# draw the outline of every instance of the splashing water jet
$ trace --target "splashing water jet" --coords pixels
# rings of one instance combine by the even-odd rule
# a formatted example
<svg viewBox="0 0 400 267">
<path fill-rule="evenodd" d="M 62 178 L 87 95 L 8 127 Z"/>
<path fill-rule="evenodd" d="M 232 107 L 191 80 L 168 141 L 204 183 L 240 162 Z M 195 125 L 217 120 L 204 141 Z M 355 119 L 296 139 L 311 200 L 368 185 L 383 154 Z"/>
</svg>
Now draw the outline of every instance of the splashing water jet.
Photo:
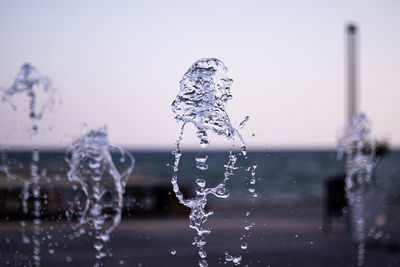
<svg viewBox="0 0 400 267">
<path fill-rule="evenodd" d="M 50 81 L 46 76 L 42 76 L 31 64 L 27 63 L 22 66 L 20 71 L 14 81 L 11 87 L 6 90 L 2 90 L 3 92 L 2 101 L 8 102 L 15 111 L 17 108 L 16 104 L 12 101 L 12 97 L 16 95 L 25 93 L 29 99 L 29 116 L 32 120 L 33 124 L 32 128 L 32 132 L 35 136 L 38 130 L 37 122 L 42 118 L 46 110 L 51 108 L 55 103 L 55 94 L 56 90 L 52 86 Z M 39 104 L 38 100 L 41 100 L 41 103 Z"/>
<path fill-rule="evenodd" d="M 227 75 L 227 69 L 223 63 L 219 60 L 214 58 L 205 58 L 197 61 L 188 69 L 180 83 L 180 90 L 176 98 L 172 104 L 172 110 L 178 122 L 183 122 L 180 134 L 176 143 L 176 148 L 173 152 L 175 159 L 171 182 L 173 186 L 173 190 L 180 203 L 191 209 L 190 210 L 189 219 L 191 228 L 196 230 L 197 234 L 194 240 L 193 245 L 197 247 L 200 258 L 199 262 L 199 266 L 204 267 L 208 266 L 206 252 L 204 248 L 206 241 L 204 235 L 210 234 L 211 229 L 204 225 L 208 218 L 214 212 L 205 210 L 207 202 L 207 196 L 211 194 L 219 198 L 229 198 L 229 192 L 226 186 L 227 182 L 237 168 L 235 164 L 238 156 L 230 151 L 228 161 L 225 166 L 224 176 L 223 180 L 216 187 L 206 187 L 206 181 L 203 179 L 197 179 L 196 197 L 185 199 L 180 189 L 178 183 L 178 176 L 179 164 L 182 153 L 180 146 L 183 136 L 184 128 L 187 123 L 193 123 L 197 129 L 197 136 L 200 140 L 200 146 L 204 148 L 208 147 L 209 141 L 207 132 L 210 131 L 230 139 L 239 138 L 241 145 L 241 149 L 242 155 L 246 155 L 246 145 L 241 135 L 232 125 L 228 115 L 225 110 L 226 102 L 232 98 L 230 87 L 233 81 Z M 198 169 L 204 171 L 208 169 L 207 160 L 208 156 L 204 153 L 200 153 L 195 156 L 196 166 Z M 239 265 L 242 257 L 239 255 L 231 258 L 235 265 Z"/>
<path fill-rule="evenodd" d="M 123 195 L 125 191 L 125 186 L 134 166 L 134 159 L 132 155 L 121 148 L 113 146 L 108 143 L 106 127 L 103 127 L 97 130 L 91 130 L 86 135 L 74 142 L 72 146 L 67 153 L 66 160 L 70 167 L 68 177 L 71 182 L 79 182 L 86 197 L 86 203 L 79 222 L 78 227 L 85 224 L 91 224 L 95 231 L 95 240 L 94 247 L 96 251 L 96 262 L 94 266 L 100 266 L 100 260 L 106 256 L 105 245 L 110 238 L 110 234 L 120 222 L 123 204 Z M 119 157 L 119 161 L 115 160 Z"/>
<path fill-rule="evenodd" d="M 32 120 L 31 135 L 36 136 L 38 132 L 38 125 L 46 110 L 51 108 L 55 103 L 55 94 L 56 90 L 52 87 L 50 80 L 46 77 L 41 75 L 31 64 L 27 63 L 22 66 L 20 71 L 17 75 L 12 86 L 5 90 L 1 88 L 3 102 L 8 102 L 11 106 L 13 110 L 17 110 L 17 106 L 11 99 L 16 95 L 25 93 L 29 99 L 29 118 Z M 38 149 L 33 149 L 32 154 L 32 161 L 30 167 L 30 179 L 24 179 L 21 195 L 22 207 L 25 217 L 28 213 L 28 199 L 33 196 L 33 213 L 34 217 L 33 224 L 33 234 L 32 238 L 33 248 L 33 262 L 34 266 L 40 266 L 41 256 L 40 258 L 41 230 L 41 213 L 42 207 L 40 198 L 41 192 L 39 182 L 43 175 L 39 171 L 38 165 L 40 157 Z M 21 221 L 23 244 L 31 243 L 29 239 L 26 235 L 25 228 L 25 222 Z M 6 173 L 7 177 L 13 178 L 11 173 L 8 171 L 7 166 L 3 165 L 0 169 Z M 39 105 L 39 99 L 41 102 Z"/>
<path fill-rule="evenodd" d="M 377 163 L 377 158 L 375 152 L 375 143 L 370 133 L 371 123 L 364 114 L 358 114 L 353 119 L 352 124 L 348 126 L 343 137 L 339 140 L 338 155 L 340 159 L 345 152 L 346 158 L 346 178 L 345 182 L 346 186 L 346 193 L 349 204 L 353 238 L 358 242 L 358 265 L 362 266 L 364 262 L 365 244 L 368 231 L 370 227 L 367 216 L 367 209 L 372 208 L 367 206 L 371 201 L 375 192 L 376 186 L 376 181 L 374 181 L 372 174 L 373 170 Z"/>
</svg>

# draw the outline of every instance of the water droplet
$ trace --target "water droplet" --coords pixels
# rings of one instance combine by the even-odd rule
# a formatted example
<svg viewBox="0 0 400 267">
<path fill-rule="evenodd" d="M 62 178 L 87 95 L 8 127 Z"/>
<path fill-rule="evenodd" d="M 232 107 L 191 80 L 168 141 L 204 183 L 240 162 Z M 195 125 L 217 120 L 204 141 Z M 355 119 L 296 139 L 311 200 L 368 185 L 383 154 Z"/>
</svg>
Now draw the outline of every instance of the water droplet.
<svg viewBox="0 0 400 267">
<path fill-rule="evenodd" d="M 233 263 L 236 265 L 240 264 L 241 260 L 242 260 L 242 256 L 240 255 L 235 255 L 233 258 Z"/>
<path fill-rule="evenodd" d="M 195 237 L 194 241 L 196 241 L 193 243 L 199 247 L 203 247 L 206 243 L 206 241 L 204 237 L 203 236 L 199 236 L 199 235 Z"/>
<path fill-rule="evenodd" d="M 242 155 L 245 156 L 247 155 L 247 150 L 246 146 L 242 146 L 241 149 Z"/>
<path fill-rule="evenodd" d="M 232 261 L 233 261 L 233 256 L 228 254 L 225 255 L 225 260 L 229 262 Z"/>
<path fill-rule="evenodd" d="M 207 257 L 207 254 L 204 250 L 200 249 L 199 250 L 199 256 L 203 259 Z"/>
<path fill-rule="evenodd" d="M 199 187 L 204 188 L 206 184 L 206 181 L 203 179 L 196 179 L 196 182 Z"/>
<path fill-rule="evenodd" d="M 208 157 L 207 155 L 202 153 L 197 153 L 199 154 L 196 154 L 195 158 L 196 162 L 207 162 L 205 161 L 209 158 Z"/>
<path fill-rule="evenodd" d="M 206 260 L 205 259 L 201 259 L 199 262 L 199 267 L 208 267 L 208 264 Z"/>
<path fill-rule="evenodd" d="M 243 128 L 248 121 L 250 117 L 248 116 L 246 116 L 243 121 L 239 124 L 239 128 Z"/>
<path fill-rule="evenodd" d="M 22 238 L 22 243 L 25 244 L 30 244 L 30 239 L 25 235 L 27 234 L 23 233 Z"/>
<path fill-rule="evenodd" d="M 32 152 L 32 160 L 35 162 L 39 162 L 40 159 L 39 152 L 37 149 L 34 149 Z"/>
<path fill-rule="evenodd" d="M 89 167 L 93 169 L 96 169 L 100 167 L 101 165 L 99 161 L 95 160 L 90 160 L 89 163 Z"/>
<path fill-rule="evenodd" d="M 249 230 L 256 224 L 252 222 L 252 223 L 249 224 L 244 227 L 244 229 L 248 231 Z"/>
<path fill-rule="evenodd" d="M 38 132 L 38 128 L 35 124 L 32 128 L 32 134 L 33 136 L 37 136 Z M 32 116 L 31 117 L 32 119 Z"/>
<path fill-rule="evenodd" d="M 245 250 L 246 248 L 247 250 L 247 245 L 248 247 L 247 243 L 242 243 L 241 245 L 241 249 Z"/>
<path fill-rule="evenodd" d="M 176 250 L 173 249 L 169 252 L 173 255 L 177 254 L 176 253 Z"/>
</svg>

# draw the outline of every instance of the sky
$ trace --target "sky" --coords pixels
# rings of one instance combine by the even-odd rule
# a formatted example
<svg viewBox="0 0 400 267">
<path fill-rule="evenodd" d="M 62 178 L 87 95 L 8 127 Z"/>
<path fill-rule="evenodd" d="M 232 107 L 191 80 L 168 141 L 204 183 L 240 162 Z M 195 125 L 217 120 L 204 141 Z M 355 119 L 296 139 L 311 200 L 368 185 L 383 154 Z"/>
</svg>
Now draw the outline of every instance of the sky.
<svg viewBox="0 0 400 267">
<path fill-rule="evenodd" d="M 10 87 L 23 62 L 30 62 L 41 73 L 50 78 L 57 90 L 57 105 L 45 115 L 40 123 L 38 136 L 29 136 L 30 125 L 26 96 L 19 96 L 16 100 L 19 109 L 14 112 L 7 103 L 0 102 L 0 145 L 13 148 L 38 147 L 56 148 L 67 147 L 87 130 L 107 125 L 111 143 L 137 149 L 172 149 L 181 125 L 175 121 L 170 105 L 179 91 L 179 82 L 187 69 L 199 58 L 214 57 L 223 61 L 229 70 L 228 74 L 234 80 L 231 91 L 234 98 L 227 103 L 227 111 L 234 125 L 238 125 L 247 115 L 251 118 L 241 131 L 250 149 L 334 148 L 345 123 L 345 27 L 351 21 L 360 28 L 360 79 L 360 110 L 367 114 L 372 123 L 374 136 L 380 140 L 387 140 L 392 147 L 400 147 L 400 104 L 400 2 L 395 0 L 324 1 L 126 1 L 38 1 L 6 0 L 0 2 L 0 88 Z M 184 147 L 198 147 L 193 126 L 184 135 Z M 211 146 L 216 148 L 231 146 L 225 138 L 211 135 Z"/>
</svg>

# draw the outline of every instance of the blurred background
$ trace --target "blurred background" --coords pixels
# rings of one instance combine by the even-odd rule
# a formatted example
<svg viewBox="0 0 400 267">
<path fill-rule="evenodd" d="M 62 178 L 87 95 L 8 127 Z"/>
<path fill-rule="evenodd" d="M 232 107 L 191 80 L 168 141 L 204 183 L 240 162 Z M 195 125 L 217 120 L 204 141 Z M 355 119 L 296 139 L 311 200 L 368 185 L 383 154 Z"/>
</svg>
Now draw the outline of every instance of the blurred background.
<svg viewBox="0 0 400 267">
<path fill-rule="evenodd" d="M 110 143 L 130 151 L 136 159 L 135 168 L 129 179 L 124 197 L 123 219 L 114 232 L 110 244 L 114 256 L 104 259 L 103 266 L 197 266 L 197 250 L 191 244 L 196 232 L 189 228 L 188 210 L 176 201 L 170 182 L 174 158 L 172 153 L 182 124 L 175 121 L 170 105 L 179 91 L 179 82 L 187 69 L 199 58 L 214 57 L 223 61 L 233 82 L 231 92 L 233 96 L 226 109 L 235 128 L 248 115 L 249 120 L 241 132 L 248 146 L 248 158 L 239 157 L 237 164 L 239 168 L 228 184 L 231 194 L 228 199 L 209 198 L 208 207 L 216 213 L 205 223 L 213 228 L 206 247 L 210 266 L 224 265 L 224 251 L 243 254 L 242 266 L 356 266 L 358 245 L 351 240 L 346 214 L 347 202 L 344 196 L 344 160 L 337 160 L 336 144 L 346 125 L 346 28 L 349 22 L 358 26 L 358 109 L 366 113 L 372 123 L 372 135 L 379 145 L 379 161 L 374 171 L 385 205 L 377 221 L 381 236 L 366 244 L 365 266 L 400 266 L 400 214 L 400 124 L 398 119 L 400 92 L 400 26 L 398 1 L 186 1 L 101 1 L 35 2 L 22 0 L 0 2 L 0 89 L 10 88 L 23 63 L 29 62 L 42 74 L 48 77 L 57 90 L 55 106 L 40 119 L 38 135 L 32 137 L 28 98 L 22 94 L 12 99 L 18 108 L 14 111 L 7 102 L 0 102 L 0 133 L 1 163 L 12 167 L 15 175 L 29 178 L 32 148 L 40 151 L 39 171 L 46 178 L 40 179 L 42 208 L 41 266 L 92 266 L 94 261 L 93 238 L 77 236 L 72 229 L 79 215 L 79 203 L 84 197 L 79 185 L 69 181 L 66 175 L 69 169 L 64 157 L 72 142 L 89 130 L 106 125 Z M 28 222 L 34 217 L 30 212 L 24 219 L 20 200 L 23 180 L 9 179 L 0 170 L 0 266 L 32 266 L 32 244 L 23 243 L 20 231 L 22 218 Z M 194 196 L 196 174 L 194 156 L 200 149 L 194 126 L 188 126 L 183 139 L 179 182 L 186 196 Z M 209 168 L 204 176 L 209 186 L 221 182 L 232 141 L 210 133 L 210 145 L 207 149 Z M 249 173 L 246 168 L 256 163 L 256 198 L 248 191 Z M 256 223 L 247 239 L 248 249 L 240 250 L 243 227 L 250 222 Z M 34 228 L 28 223 L 25 230 L 29 233 Z"/>
</svg>

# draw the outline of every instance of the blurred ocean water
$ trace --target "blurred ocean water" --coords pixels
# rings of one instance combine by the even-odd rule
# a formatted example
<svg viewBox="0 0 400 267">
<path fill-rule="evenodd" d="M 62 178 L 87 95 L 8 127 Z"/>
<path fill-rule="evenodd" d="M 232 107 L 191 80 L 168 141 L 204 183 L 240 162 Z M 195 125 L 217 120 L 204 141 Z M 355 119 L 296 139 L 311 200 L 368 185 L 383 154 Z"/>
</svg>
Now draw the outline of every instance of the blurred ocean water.
<svg viewBox="0 0 400 267">
<path fill-rule="evenodd" d="M 240 156 L 236 165 L 239 168 L 228 184 L 231 194 L 230 199 L 237 202 L 253 200 L 258 203 L 284 203 L 320 201 L 324 194 L 324 185 L 326 180 L 339 175 L 344 175 L 344 161 L 338 161 L 336 151 L 293 151 L 253 152 L 249 151 L 247 160 Z M 207 183 L 213 186 L 222 180 L 224 165 L 228 159 L 228 153 L 218 152 L 208 153 L 209 157 L 207 161 L 209 167 L 206 172 L 196 171 L 194 159 L 195 152 L 182 153 L 180 182 L 190 188 L 195 188 L 195 179 L 200 178 L 206 179 Z M 387 191 L 389 198 L 400 197 L 400 151 L 394 151 L 387 154 L 379 161 L 374 174 L 379 190 Z M 245 169 L 253 163 L 257 164 L 256 177 L 259 179 L 256 184 L 257 198 L 253 198 L 251 193 L 247 192 L 247 185 L 251 174 Z M 160 177 L 168 176 L 171 171 L 155 164 L 151 166 L 151 170 L 158 173 Z M 138 166 L 142 158 L 148 157 L 145 161 L 148 165 L 157 161 L 151 161 L 152 155 L 137 154 Z M 170 156 L 164 162 L 171 162 Z M 222 201 L 216 199 L 213 201 Z"/>
<path fill-rule="evenodd" d="M 324 182 L 331 177 L 344 174 L 344 162 L 337 160 L 336 151 L 249 151 L 247 160 L 243 156 L 239 157 L 236 165 L 238 169 L 227 185 L 230 191 L 230 203 L 240 203 L 244 201 L 253 201 L 259 204 L 265 204 L 306 202 L 313 202 L 320 201 L 324 195 Z M 136 160 L 136 166 L 130 178 L 128 185 L 142 186 L 157 185 L 172 186 L 170 182 L 174 157 L 170 151 L 135 151 L 131 151 Z M 207 171 L 200 171 L 195 166 L 195 156 L 198 151 L 183 151 L 179 176 L 179 183 L 191 192 L 196 187 L 195 180 L 199 178 L 205 179 L 208 186 L 214 186 L 223 179 L 224 165 L 228 160 L 228 152 L 212 151 L 207 152 L 208 158 L 207 163 L 209 167 Z M 389 198 L 400 198 L 400 151 L 392 151 L 381 158 L 375 170 L 374 174 L 379 190 L 386 191 Z M 65 153 L 61 151 L 42 151 L 40 155 L 40 168 L 46 168 L 50 180 L 49 184 L 59 182 L 67 179 L 66 175 L 68 168 L 64 160 Z M 28 168 L 31 155 L 30 152 L 7 152 L 6 156 L 10 162 L 18 162 L 20 169 L 21 164 Z M 258 197 L 253 198 L 251 193 L 247 191 L 250 173 L 245 169 L 254 163 L 257 164 L 256 176 L 258 180 L 255 187 Z M 210 197 L 210 203 L 223 203 L 227 201 Z"/>
</svg>

